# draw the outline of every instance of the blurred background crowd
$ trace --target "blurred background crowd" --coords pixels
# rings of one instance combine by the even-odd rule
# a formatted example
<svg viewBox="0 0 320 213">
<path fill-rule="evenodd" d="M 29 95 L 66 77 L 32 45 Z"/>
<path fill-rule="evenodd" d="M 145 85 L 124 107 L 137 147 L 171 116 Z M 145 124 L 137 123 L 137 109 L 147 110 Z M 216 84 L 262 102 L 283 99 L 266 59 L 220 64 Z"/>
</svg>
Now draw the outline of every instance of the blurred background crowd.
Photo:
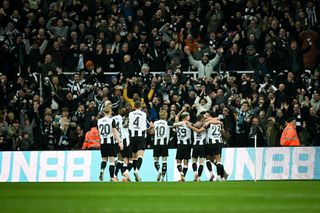
<svg viewBox="0 0 320 213">
<path fill-rule="evenodd" d="M 320 39 L 319 33 L 320 7 L 318 0 L 217 0 L 213 1 L 197 0 L 22 0 L 0 0 L 0 150 L 60 150 L 81 149 L 85 136 L 97 119 L 105 101 L 111 100 L 115 114 L 119 113 L 126 115 L 133 107 L 135 100 L 142 100 L 150 121 L 158 120 L 160 109 L 166 109 L 172 122 L 180 111 L 188 111 L 191 115 L 191 121 L 195 122 L 198 114 L 211 108 L 223 121 L 225 130 L 223 136 L 226 147 L 245 147 L 253 145 L 252 129 L 257 129 L 258 146 L 280 146 L 279 140 L 287 119 L 294 116 L 301 145 L 305 146 L 320 145 L 320 59 L 319 55 Z M 152 141 L 152 132 L 148 141 Z"/>
</svg>

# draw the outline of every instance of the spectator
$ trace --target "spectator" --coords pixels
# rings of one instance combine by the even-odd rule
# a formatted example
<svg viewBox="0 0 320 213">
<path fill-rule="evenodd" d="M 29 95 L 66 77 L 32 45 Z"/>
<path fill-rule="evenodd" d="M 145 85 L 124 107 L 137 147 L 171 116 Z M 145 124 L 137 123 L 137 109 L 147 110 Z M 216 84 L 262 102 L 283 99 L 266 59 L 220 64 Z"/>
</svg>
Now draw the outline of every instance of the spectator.
<svg viewBox="0 0 320 213">
<path fill-rule="evenodd" d="M 37 138 L 37 149 L 40 150 L 53 150 L 57 148 L 56 137 L 56 131 L 57 131 L 53 124 L 52 114 L 49 112 L 45 113 L 43 121 L 40 117 L 39 110 L 39 104 L 35 103 L 33 108 L 34 112 L 34 116 L 36 125 L 36 133 L 33 137 Z"/>
<path fill-rule="evenodd" d="M 280 141 L 281 146 L 300 146 L 300 139 L 299 141 L 298 135 L 296 129 L 296 122 L 294 118 L 293 117 L 289 117 L 286 122 L 286 126 L 282 133 Z"/>
<path fill-rule="evenodd" d="M 319 111 L 320 107 L 320 96 L 318 91 L 315 91 L 313 95 L 312 94 L 312 98 L 310 102 L 311 106 L 313 107 L 316 112 Z"/>
<path fill-rule="evenodd" d="M 317 55 L 317 49 L 318 33 L 309 29 L 306 30 L 299 33 L 300 42 L 302 43 L 302 48 L 304 52 L 303 57 L 304 67 L 307 69 L 311 69 L 315 68 L 315 62 Z"/>
<path fill-rule="evenodd" d="M 299 134 L 299 139 L 302 147 L 303 146 L 311 146 L 313 141 L 311 132 L 310 131 L 309 127 L 306 121 L 303 121 L 302 124 L 302 129 Z"/>
<path fill-rule="evenodd" d="M 273 146 L 278 146 L 280 145 L 280 141 L 281 133 L 280 126 L 276 121 L 274 117 L 270 117 L 269 116 L 268 121 L 266 128 L 266 136 L 267 144 L 270 146 L 275 147 Z"/>
<path fill-rule="evenodd" d="M 261 125 L 258 117 L 255 116 L 251 118 L 249 134 L 248 135 L 248 145 L 252 147 L 254 147 L 256 143 L 256 146 L 261 147 L 265 146 L 265 134 L 263 129 Z M 256 142 L 254 141 L 256 140 Z M 256 139 L 255 138 L 256 136 Z"/>
<path fill-rule="evenodd" d="M 244 68 L 243 61 L 243 57 L 237 43 L 233 43 L 235 44 L 232 44 L 231 48 L 229 49 L 224 57 L 226 65 L 226 70 L 230 71 L 237 70 L 243 70 Z"/>
<path fill-rule="evenodd" d="M 228 105 L 230 110 L 236 113 L 237 113 L 236 127 L 236 131 L 235 142 L 238 144 L 231 144 L 234 146 L 244 147 L 248 146 L 248 140 L 246 139 L 248 136 L 248 128 L 247 128 L 250 121 L 250 116 L 251 116 L 255 114 L 259 111 L 259 108 L 250 109 L 249 107 L 249 103 L 244 99 L 242 100 L 241 101 L 241 107 L 240 109 L 233 106 L 231 101 L 230 99 Z"/>
<path fill-rule="evenodd" d="M 76 29 L 76 26 L 74 22 L 70 20 L 66 19 L 64 20 L 60 18 L 54 17 L 47 22 L 46 28 L 52 32 L 55 37 L 61 36 L 62 38 L 66 39 L 68 35 L 68 31 L 72 30 L 71 31 Z"/>
<path fill-rule="evenodd" d="M 218 64 L 221 52 L 221 50 L 218 50 L 218 54 L 211 60 L 209 60 L 209 58 L 208 54 L 204 54 L 201 61 L 198 61 L 194 60 L 191 54 L 190 48 L 187 45 L 186 48 L 184 50 L 188 57 L 190 64 L 196 67 L 198 71 L 198 78 L 212 77 L 211 76 L 214 72 L 214 67 Z"/>
<path fill-rule="evenodd" d="M 187 108 L 193 122 L 198 111 L 213 109 L 223 120 L 226 132 L 223 137 L 227 146 L 242 146 L 253 145 L 249 138 L 251 123 L 251 118 L 257 115 L 266 135 L 266 146 L 280 146 L 280 132 L 284 129 L 286 120 L 293 115 L 297 122 L 297 129 L 303 145 L 319 145 L 319 112 L 320 67 L 318 38 L 319 34 L 319 1 L 287 1 L 280 5 L 270 1 L 215 1 L 211 2 L 190 0 L 186 1 L 125 1 L 121 4 L 97 1 L 94 5 L 84 1 L 64 1 L 54 2 L 47 6 L 39 1 L 26 1 L 21 5 L 4 0 L 0 7 L 0 150 L 11 150 L 81 149 L 85 134 L 91 129 L 91 122 L 96 120 L 105 104 L 111 102 L 114 113 L 123 107 L 129 112 L 132 108 L 132 100 L 142 99 L 148 117 L 156 121 L 160 109 L 166 109 L 172 122 L 182 108 Z M 63 107 L 68 107 L 69 113 L 58 126 L 60 118 L 52 122 L 57 115 L 62 115 Z M 203 86 L 208 99 L 212 101 L 211 106 L 205 104 L 200 95 Z M 62 146 L 61 132 L 68 137 L 67 144 Z M 62 131 L 61 126 L 68 126 L 67 131 Z M 76 123 L 72 128 L 65 123 Z M 194 68 L 198 73 L 188 72 Z M 242 69 L 245 73 L 239 73 Z"/>
<path fill-rule="evenodd" d="M 212 101 L 210 97 L 208 95 L 207 97 L 206 91 L 204 86 L 202 86 L 202 89 L 200 94 L 195 100 L 194 104 L 197 111 L 197 115 L 196 113 L 197 117 L 200 113 L 208 111 L 211 107 Z"/>
<path fill-rule="evenodd" d="M 131 61 L 131 56 L 128 54 L 127 54 L 123 56 L 123 63 L 121 67 L 121 72 L 124 77 L 124 78 L 128 78 L 128 77 L 130 78 L 134 76 L 135 74 L 135 66 L 132 60 Z"/>
<path fill-rule="evenodd" d="M 156 36 L 154 42 L 152 46 L 151 45 L 150 53 L 152 60 L 151 70 L 156 71 L 161 71 L 165 70 L 165 62 L 167 53 L 167 49 L 165 48 L 165 44 L 163 44 L 162 39 L 160 36 Z"/>
<path fill-rule="evenodd" d="M 90 131 L 89 131 L 86 133 L 84 142 L 82 148 L 82 150 L 99 150 L 100 148 L 100 138 L 99 133 L 97 127 L 96 121 L 92 122 Z"/>
</svg>

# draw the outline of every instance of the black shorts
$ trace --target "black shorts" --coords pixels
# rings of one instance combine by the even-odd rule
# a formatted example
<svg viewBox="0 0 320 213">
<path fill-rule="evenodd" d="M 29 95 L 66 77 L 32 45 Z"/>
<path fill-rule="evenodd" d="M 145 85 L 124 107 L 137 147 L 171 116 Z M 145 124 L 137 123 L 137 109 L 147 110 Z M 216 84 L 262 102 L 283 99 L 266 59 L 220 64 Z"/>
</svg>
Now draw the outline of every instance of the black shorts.
<svg viewBox="0 0 320 213">
<path fill-rule="evenodd" d="M 132 153 L 136 153 L 140 150 L 145 150 L 146 146 L 146 138 L 144 137 L 131 137 L 130 140 L 130 142 Z"/>
<path fill-rule="evenodd" d="M 101 144 L 100 150 L 101 152 L 101 156 L 104 157 L 117 157 L 118 149 L 118 144 Z"/>
<path fill-rule="evenodd" d="M 210 156 L 221 155 L 222 149 L 222 143 L 215 143 L 213 144 L 206 144 L 205 147 L 205 152 L 207 156 Z"/>
<path fill-rule="evenodd" d="M 177 149 L 176 158 L 178 160 L 189 160 L 190 158 L 191 150 L 191 146 L 189 145 L 180 145 L 182 144 L 178 145 Z"/>
<path fill-rule="evenodd" d="M 132 158 L 131 144 L 130 143 L 128 147 L 127 142 L 127 141 L 125 138 L 123 141 L 123 149 L 124 150 L 120 151 L 122 158 Z"/>
<path fill-rule="evenodd" d="M 167 157 L 168 155 L 168 146 L 166 145 L 155 145 L 153 149 L 153 157 Z"/>
<path fill-rule="evenodd" d="M 205 145 L 194 145 L 192 148 L 192 158 L 205 158 L 206 154 L 205 149 Z"/>
</svg>

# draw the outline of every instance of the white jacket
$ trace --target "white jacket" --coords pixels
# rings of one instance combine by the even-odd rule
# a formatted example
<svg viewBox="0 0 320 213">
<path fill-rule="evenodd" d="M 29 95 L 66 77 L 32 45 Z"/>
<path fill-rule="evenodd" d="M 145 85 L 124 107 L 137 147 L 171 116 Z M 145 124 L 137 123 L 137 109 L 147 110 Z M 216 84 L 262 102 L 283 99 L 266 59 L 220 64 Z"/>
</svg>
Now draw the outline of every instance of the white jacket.
<svg viewBox="0 0 320 213">
<path fill-rule="evenodd" d="M 201 60 L 196 60 L 191 56 L 193 55 L 189 55 L 188 58 L 191 65 L 196 67 L 198 70 L 198 78 L 210 77 L 213 72 L 214 67 L 218 64 L 220 58 L 219 54 L 215 54 L 217 55 L 212 59 L 211 59 L 205 66 Z"/>
<path fill-rule="evenodd" d="M 197 110 L 197 117 L 201 112 L 210 110 L 212 102 L 211 98 L 208 96 L 204 96 L 204 98 L 207 102 L 207 104 L 203 105 L 200 104 L 201 97 L 199 96 L 197 96 L 194 103 L 195 107 Z"/>
</svg>

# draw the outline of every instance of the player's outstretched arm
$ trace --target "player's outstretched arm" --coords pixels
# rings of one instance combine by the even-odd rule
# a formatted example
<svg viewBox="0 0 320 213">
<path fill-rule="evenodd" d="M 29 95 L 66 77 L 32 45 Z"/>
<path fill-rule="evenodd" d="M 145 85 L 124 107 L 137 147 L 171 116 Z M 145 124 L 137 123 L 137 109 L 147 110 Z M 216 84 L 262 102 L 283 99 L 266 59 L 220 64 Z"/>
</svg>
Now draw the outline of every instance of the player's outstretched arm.
<svg viewBox="0 0 320 213">
<path fill-rule="evenodd" d="M 189 122 L 188 121 L 187 126 L 195 132 L 198 133 L 200 133 L 206 130 L 207 129 L 202 126 L 201 128 L 198 128 L 192 125 L 193 124 Z"/>
</svg>

